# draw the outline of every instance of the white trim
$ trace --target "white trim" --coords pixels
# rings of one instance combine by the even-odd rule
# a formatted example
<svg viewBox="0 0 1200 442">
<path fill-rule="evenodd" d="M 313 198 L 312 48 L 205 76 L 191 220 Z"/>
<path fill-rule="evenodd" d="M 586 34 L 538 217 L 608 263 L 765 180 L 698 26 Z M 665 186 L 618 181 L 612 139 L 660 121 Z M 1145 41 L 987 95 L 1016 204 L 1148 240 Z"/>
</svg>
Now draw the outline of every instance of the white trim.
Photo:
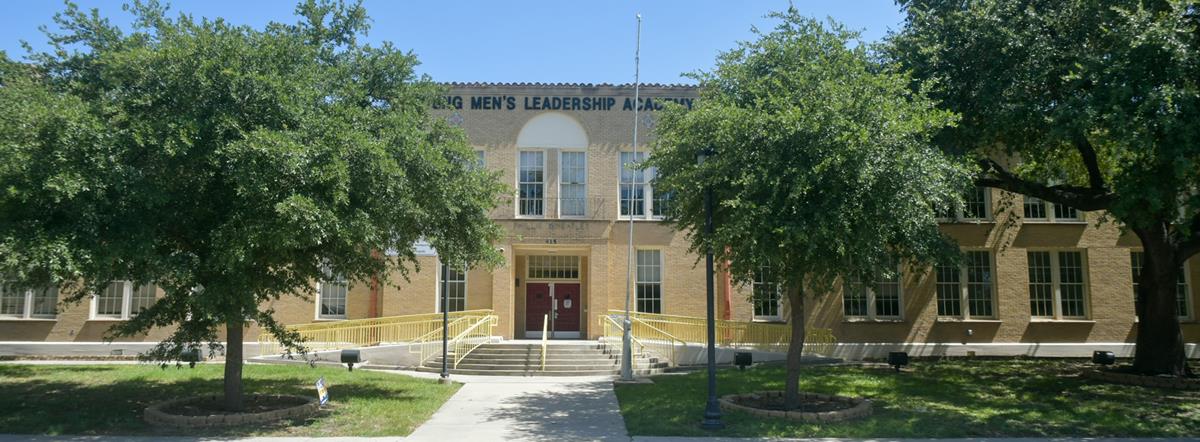
<svg viewBox="0 0 1200 442">
<path fill-rule="evenodd" d="M 755 277 L 751 283 L 751 322 L 784 322 L 783 315 L 783 299 L 784 297 L 782 284 L 776 280 L 766 281 L 766 277 L 762 283 L 758 281 L 763 271 L 761 267 Z M 758 315 L 756 311 L 758 305 L 756 286 L 761 285 L 769 285 L 775 285 L 776 299 L 776 315 Z"/>
<path fill-rule="evenodd" d="M 939 302 L 937 290 L 939 284 L 945 284 L 937 279 L 938 272 L 936 264 L 933 272 L 934 280 L 934 291 L 935 315 L 937 319 L 944 322 L 955 321 L 991 321 L 998 320 L 998 298 L 996 258 L 990 249 L 978 248 L 964 248 L 962 251 L 964 255 L 968 253 L 979 252 L 986 253 L 988 260 L 988 269 L 992 278 L 988 281 L 992 314 L 988 316 L 976 315 L 972 314 L 969 294 L 970 290 L 969 269 L 966 260 L 958 265 L 958 275 L 957 288 L 959 295 L 960 315 L 943 315 L 938 312 Z"/>
<path fill-rule="evenodd" d="M 59 297 L 58 287 L 47 287 L 40 290 L 48 290 L 53 288 L 55 292 L 54 309 L 54 315 L 47 315 L 33 314 L 35 289 L 25 289 L 21 295 L 23 298 L 22 311 L 19 315 L 7 314 L 0 314 L 0 321 L 57 321 L 58 317 L 58 310 L 57 306 Z M 0 285 L 0 291 L 3 291 L 3 285 Z"/>
<path fill-rule="evenodd" d="M 633 304 L 632 311 L 641 313 L 642 311 L 638 309 L 638 284 L 658 284 L 658 297 L 659 311 L 650 313 L 666 314 L 665 293 L 665 284 L 666 278 L 665 249 L 656 247 L 639 247 L 635 249 L 633 256 L 634 281 L 632 297 Z M 649 281 L 643 282 L 638 277 L 638 254 L 643 251 L 652 251 L 657 252 L 658 260 L 658 280 L 655 282 Z"/>
<path fill-rule="evenodd" d="M 434 308 L 434 313 L 442 313 L 442 303 L 441 301 L 443 281 L 444 276 L 443 271 L 444 264 L 439 257 L 436 266 Z M 469 292 L 469 269 L 464 267 L 462 271 L 463 279 L 462 278 L 463 288 L 463 311 L 467 310 L 467 304 Z M 458 282 L 453 280 L 450 282 Z"/>
<path fill-rule="evenodd" d="M 1193 320 L 1194 311 L 1193 296 L 1194 296 L 1192 282 L 1190 264 L 1191 259 L 1187 258 L 1181 265 L 1181 269 L 1184 277 L 1185 288 L 1186 292 L 1184 298 L 1186 311 L 1181 312 L 1178 317 L 1181 322 Z M 1133 276 L 1133 253 L 1142 253 L 1144 261 L 1144 248 L 1140 247 L 1130 247 L 1131 279 L 1131 287 L 1134 290 L 1133 294 L 1136 307 L 1136 294 L 1138 282 Z M 1137 319 L 1135 306 L 1135 321 L 1139 320 Z M 1145 267 L 1143 265 L 1138 267 Z"/>
<path fill-rule="evenodd" d="M 515 179 L 516 183 L 516 195 L 514 209 L 514 216 L 518 219 L 545 219 L 547 210 L 546 204 L 547 190 L 547 151 L 550 149 L 540 148 L 521 148 L 517 150 Z M 527 215 L 521 214 L 521 176 L 522 172 L 521 167 L 521 154 L 527 152 L 533 152 L 540 153 L 541 157 L 541 185 L 542 189 L 541 196 L 541 215 Z"/>
<path fill-rule="evenodd" d="M 897 303 L 898 308 L 897 315 L 879 315 L 876 309 L 876 290 L 881 281 L 861 282 L 866 292 L 866 315 L 847 315 L 845 308 L 845 298 L 846 288 L 853 283 L 843 278 L 841 294 L 842 298 L 841 307 L 843 322 L 905 322 L 904 289 L 904 273 L 902 264 L 897 263 L 896 273 Z M 935 286 L 934 299 L 936 303 L 936 288 Z"/>
<path fill-rule="evenodd" d="M 617 211 L 618 220 L 627 221 L 631 219 L 635 220 L 650 221 L 659 221 L 666 218 L 661 215 L 654 215 L 654 191 L 653 180 L 650 176 L 650 170 L 647 169 L 641 170 L 644 182 L 640 184 L 643 188 L 643 199 L 642 203 L 643 215 L 639 216 L 632 215 L 633 209 L 632 207 L 629 215 L 621 215 L 622 202 L 621 187 L 624 183 L 622 180 L 622 176 L 624 169 L 624 164 L 621 158 L 622 154 L 631 154 L 635 156 L 635 162 L 639 162 L 646 161 L 649 157 L 649 152 L 643 151 L 622 150 L 618 151 L 617 162 Z M 654 175 L 658 175 L 656 169 Z"/>
<path fill-rule="evenodd" d="M 349 301 L 349 285 L 348 281 L 341 281 L 341 285 L 344 285 L 346 292 L 343 298 L 343 315 L 322 315 L 321 312 L 323 286 L 326 280 L 318 280 L 316 286 L 315 308 L 314 321 L 339 321 L 348 319 Z"/>
<path fill-rule="evenodd" d="M 943 217 L 937 216 L 936 221 L 943 223 L 982 223 L 993 222 L 995 217 L 992 194 L 994 188 L 983 186 L 974 186 L 973 189 L 983 189 L 985 218 L 975 218 L 965 217 L 966 201 L 962 207 L 956 207 L 954 217 Z"/>
<path fill-rule="evenodd" d="M 1030 253 L 1041 252 L 1049 253 L 1050 261 L 1050 270 L 1052 293 L 1052 316 L 1035 316 L 1031 308 L 1030 313 L 1030 319 L 1043 322 L 1052 321 L 1066 321 L 1091 320 L 1089 260 L 1086 249 L 1070 248 L 1057 249 L 1037 248 L 1028 248 L 1026 252 L 1026 273 L 1027 279 L 1026 290 L 1027 296 L 1033 296 L 1028 285 L 1032 283 L 1028 280 L 1028 270 L 1030 266 L 1028 259 Z M 1062 252 L 1073 253 L 1078 253 L 1080 257 L 1080 264 L 1083 316 L 1064 316 L 1062 306 L 1061 257 Z"/>
<path fill-rule="evenodd" d="M 1022 194 L 1021 215 L 1023 223 L 1038 224 L 1087 224 L 1085 211 L 1078 209 L 1074 209 L 1078 218 L 1065 218 L 1059 219 L 1055 214 L 1055 207 L 1059 204 Z M 1030 217 L 1025 217 L 1025 206 L 1031 199 L 1036 200 L 1041 203 L 1042 209 L 1047 217 L 1036 218 Z"/>
</svg>

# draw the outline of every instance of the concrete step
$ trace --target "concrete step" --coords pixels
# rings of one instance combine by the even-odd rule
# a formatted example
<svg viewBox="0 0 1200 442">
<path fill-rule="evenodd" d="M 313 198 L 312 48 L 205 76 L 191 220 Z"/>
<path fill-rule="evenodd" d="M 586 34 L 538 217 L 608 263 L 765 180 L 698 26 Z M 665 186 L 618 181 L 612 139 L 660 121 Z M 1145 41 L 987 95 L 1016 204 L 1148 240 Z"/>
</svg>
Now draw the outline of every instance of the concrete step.
<svg viewBox="0 0 1200 442">
<path fill-rule="evenodd" d="M 480 346 L 470 353 L 503 355 L 518 354 L 536 354 L 540 356 L 543 351 L 539 348 L 501 348 Z M 548 348 L 546 354 L 606 354 L 598 349 L 582 347 L 568 347 L 566 348 Z"/>
<path fill-rule="evenodd" d="M 614 376 L 619 375 L 619 369 L 609 370 L 551 370 L 543 371 L 531 369 L 529 370 L 489 370 L 467 369 L 460 368 L 450 370 L 451 374 L 468 375 L 516 376 Z M 634 375 L 641 376 L 660 374 L 664 371 L 660 369 L 639 369 L 634 370 Z M 439 373 L 441 368 L 418 367 L 417 371 L 433 373 Z"/>
</svg>

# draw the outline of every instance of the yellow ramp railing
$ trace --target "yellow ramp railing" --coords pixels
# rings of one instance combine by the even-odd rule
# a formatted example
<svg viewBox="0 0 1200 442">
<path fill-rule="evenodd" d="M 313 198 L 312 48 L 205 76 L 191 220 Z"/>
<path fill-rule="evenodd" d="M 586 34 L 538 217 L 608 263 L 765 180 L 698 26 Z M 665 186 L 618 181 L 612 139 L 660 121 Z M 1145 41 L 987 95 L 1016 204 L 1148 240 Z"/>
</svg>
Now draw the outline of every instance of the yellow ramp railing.
<svg viewBox="0 0 1200 442">
<path fill-rule="evenodd" d="M 442 314 L 436 313 L 337 321 L 294 325 L 287 327 L 297 332 L 305 341 L 304 345 L 312 351 L 333 350 L 356 347 L 371 346 L 387 343 L 412 343 L 427 340 L 431 334 L 436 334 L 439 342 L 441 338 Z M 258 339 L 261 355 L 279 354 L 284 350 L 271 335 L 264 333 Z M 450 322 L 493 316 L 492 310 L 471 310 L 450 313 Z"/>
<path fill-rule="evenodd" d="M 791 341 L 791 324 L 715 320 L 717 345 L 721 347 L 752 348 L 761 350 L 784 351 Z M 707 343 L 707 327 L 705 318 L 685 316 L 630 312 L 633 321 L 632 334 L 643 341 L 667 337 L 688 343 Z M 837 341 L 830 329 L 816 328 L 807 328 L 804 347 L 804 354 L 828 356 L 832 353 Z M 608 314 L 623 316 L 623 311 L 610 310 Z M 613 327 L 619 333 L 619 327 Z M 640 328 L 639 323 L 646 326 Z M 659 354 L 665 357 L 669 355 Z"/>
</svg>

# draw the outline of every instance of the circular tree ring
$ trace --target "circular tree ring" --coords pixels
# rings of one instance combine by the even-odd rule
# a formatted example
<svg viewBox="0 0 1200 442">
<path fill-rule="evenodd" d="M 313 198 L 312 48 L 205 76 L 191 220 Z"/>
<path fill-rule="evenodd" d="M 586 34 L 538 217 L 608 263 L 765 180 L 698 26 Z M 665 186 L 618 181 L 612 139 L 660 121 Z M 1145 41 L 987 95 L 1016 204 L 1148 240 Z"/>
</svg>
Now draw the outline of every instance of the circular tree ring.
<svg viewBox="0 0 1200 442">
<path fill-rule="evenodd" d="M 151 425 L 185 429 L 196 428 L 229 427 L 251 424 L 271 423 L 286 419 L 305 418 L 316 414 L 320 406 L 314 398 L 291 395 L 263 394 L 247 394 L 246 400 L 285 402 L 296 404 L 258 412 L 236 413 L 210 413 L 205 415 L 175 414 L 168 411 L 174 408 L 194 403 L 222 401 L 223 396 L 211 395 L 188 397 L 164 401 L 152 404 L 144 410 L 144 420 Z"/>
<path fill-rule="evenodd" d="M 761 391 L 752 393 L 724 395 L 720 400 L 720 405 L 724 411 L 737 410 L 763 417 L 777 417 L 806 422 L 835 422 L 871 416 L 873 410 L 871 401 L 866 399 L 803 392 L 799 393 L 801 401 L 820 401 L 828 403 L 832 402 L 844 405 L 844 407 L 826 411 L 779 410 L 755 407 L 748 405 L 765 400 L 782 400 L 783 391 Z"/>
<path fill-rule="evenodd" d="M 1085 369 L 1082 373 L 1082 377 L 1103 382 L 1128 385 L 1178 390 L 1193 391 L 1200 391 L 1200 378 L 1188 378 L 1173 376 L 1154 376 L 1123 372 L 1110 369 L 1095 368 L 1097 369 Z"/>
</svg>

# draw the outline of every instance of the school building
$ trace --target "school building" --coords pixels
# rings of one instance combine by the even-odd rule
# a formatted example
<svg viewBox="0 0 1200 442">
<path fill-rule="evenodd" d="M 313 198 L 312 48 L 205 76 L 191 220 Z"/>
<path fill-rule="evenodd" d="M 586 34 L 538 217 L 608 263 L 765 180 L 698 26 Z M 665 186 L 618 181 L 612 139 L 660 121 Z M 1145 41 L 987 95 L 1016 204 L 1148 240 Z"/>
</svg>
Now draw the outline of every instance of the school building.
<svg viewBox="0 0 1200 442">
<path fill-rule="evenodd" d="M 668 102 L 693 107 L 698 95 L 695 86 L 644 84 L 636 101 L 633 85 L 453 83 L 436 115 L 464 129 L 476 151 L 478 165 L 497 172 L 513 190 L 511 201 L 494 209 L 491 216 L 508 234 L 499 245 L 506 263 L 492 270 L 440 266 L 435 249 L 415 244 L 423 271 L 378 287 L 325 280 L 314 284 L 312 301 L 288 297 L 271 305 L 285 323 L 294 324 L 437 312 L 444 281 L 450 310 L 492 309 L 500 320 L 495 334 L 506 339 L 540 338 L 543 318 L 557 302 L 559 314 L 553 325 L 555 339 L 595 339 L 599 334 L 596 316 L 624 308 L 628 267 L 632 263 L 634 310 L 702 318 L 705 312 L 703 260 L 688 252 L 686 236 L 661 222 L 661 215 L 671 202 L 654 188 L 654 172 L 630 169 L 654 146 L 655 111 Z M 829 329 L 849 354 L 880 344 L 902 344 L 926 348 L 963 343 L 1004 348 L 1014 354 L 1087 354 L 1098 345 L 1131 346 L 1135 336 L 1134 281 L 1142 259 L 1137 238 L 1112 223 L 1097 223 L 1101 215 L 982 187 L 971 194 L 963 210 L 946 214 L 941 228 L 960 243 L 967 257 L 961 266 L 902 273 L 898 278 L 851 286 L 807 302 L 810 327 Z M 0 294 L 0 341 L 97 342 L 108 327 L 155 300 L 156 288 L 117 283 L 87 303 L 56 307 L 56 291 L 6 291 Z M 717 272 L 718 317 L 741 321 L 783 321 L 788 317 L 777 286 L 765 278 L 741 287 Z M 1186 342 L 1200 341 L 1197 319 L 1196 266 L 1189 262 L 1178 284 L 1178 301 Z M 636 154 L 631 145 L 635 107 L 638 111 L 639 143 Z M 151 343 L 167 334 L 162 330 L 139 340 Z M 633 254 L 628 253 L 630 219 L 633 225 Z M 1200 356 L 1192 344 L 1189 355 Z"/>
</svg>

